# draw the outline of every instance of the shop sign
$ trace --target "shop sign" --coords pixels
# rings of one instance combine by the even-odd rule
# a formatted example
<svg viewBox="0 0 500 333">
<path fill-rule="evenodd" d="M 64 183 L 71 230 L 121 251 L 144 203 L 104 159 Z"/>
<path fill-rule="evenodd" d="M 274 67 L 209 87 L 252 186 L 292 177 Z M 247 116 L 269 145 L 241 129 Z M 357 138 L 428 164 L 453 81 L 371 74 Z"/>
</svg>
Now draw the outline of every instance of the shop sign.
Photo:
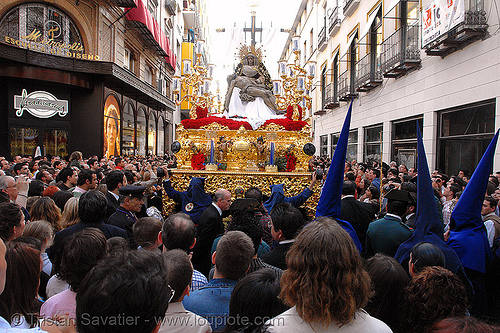
<svg viewBox="0 0 500 333">
<path fill-rule="evenodd" d="M 14 107 L 16 110 L 16 116 L 21 117 L 25 111 L 38 118 L 49 118 L 57 114 L 61 117 L 67 116 L 68 110 L 68 100 L 59 100 L 53 95 L 48 92 L 42 91 L 35 91 L 28 94 L 26 89 L 22 89 L 22 96 L 14 95 Z"/>
<path fill-rule="evenodd" d="M 7 36 L 4 36 L 5 43 L 17 46 L 18 47 L 44 53 L 78 59 L 99 61 L 100 59 L 99 55 L 95 54 L 89 54 L 83 53 L 84 49 L 82 43 L 76 43 L 70 44 L 54 40 L 57 38 L 56 32 L 60 31 L 60 27 L 53 28 L 49 32 L 49 38 L 43 37 L 42 33 L 39 30 L 35 29 L 26 36 L 22 36 L 18 39 Z M 57 23 L 50 20 L 55 24 Z"/>
<path fill-rule="evenodd" d="M 435 0 L 424 8 L 422 12 L 422 46 L 424 47 L 452 29 L 465 20 L 464 0 Z"/>
</svg>

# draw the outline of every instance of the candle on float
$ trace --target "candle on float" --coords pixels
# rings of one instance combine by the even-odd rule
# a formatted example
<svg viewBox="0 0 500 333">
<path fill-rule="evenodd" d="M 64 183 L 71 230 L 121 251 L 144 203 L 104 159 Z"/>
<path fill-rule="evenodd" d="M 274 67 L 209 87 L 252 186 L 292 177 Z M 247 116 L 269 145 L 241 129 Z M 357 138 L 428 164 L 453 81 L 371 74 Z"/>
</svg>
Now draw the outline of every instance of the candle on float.
<svg viewBox="0 0 500 333">
<path fill-rule="evenodd" d="M 275 147 L 274 142 L 271 142 L 270 145 L 270 165 L 274 165 L 274 159 Z"/>
<path fill-rule="evenodd" d="M 213 164 L 214 162 L 214 141 L 215 140 L 211 139 L 210 146 L 210 164 Z"/>
</svg>

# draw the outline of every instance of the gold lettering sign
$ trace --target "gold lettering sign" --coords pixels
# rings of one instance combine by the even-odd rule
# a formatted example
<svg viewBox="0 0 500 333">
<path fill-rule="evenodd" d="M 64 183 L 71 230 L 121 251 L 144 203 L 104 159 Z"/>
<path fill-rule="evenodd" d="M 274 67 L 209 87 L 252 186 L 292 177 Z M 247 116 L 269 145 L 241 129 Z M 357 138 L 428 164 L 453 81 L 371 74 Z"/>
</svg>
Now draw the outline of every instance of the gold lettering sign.
<svg viewBox="0 0 500 333">
<path fill-rule="evenodd" d="M 4 36 L 5 43 L 19 47 L 39 52 L 71 58 L 100 61 L 99 55 L 95 54 L 89 54 L 83 53 L 84 47 L 79 43 L 68 44 L 54 40 L 54 36 L 58 33 L 58 26 L 48 31 L 48 35 L 52 38 L 43 38 L 42 34 L 39 30 L 35 29 L 29 34 L 18 39 L 7 36 Z"/>
</svg>

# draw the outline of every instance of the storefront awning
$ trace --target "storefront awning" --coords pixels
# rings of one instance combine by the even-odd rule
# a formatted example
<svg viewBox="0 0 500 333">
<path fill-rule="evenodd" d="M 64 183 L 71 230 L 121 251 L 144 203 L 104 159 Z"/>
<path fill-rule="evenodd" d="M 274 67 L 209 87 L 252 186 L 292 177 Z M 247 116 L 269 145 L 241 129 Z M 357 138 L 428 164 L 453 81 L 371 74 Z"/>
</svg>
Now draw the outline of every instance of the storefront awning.
<svg viewBox="0 0 500 333">
<path fill-rule="evenodd" d="M 348 53 L 352 43 L 355 38 L 357 37 L 357 33 L 355 32 L 350 35 L 345 51 L 341 54 L 343 55 L 338 59 L 343 59 L 347 54 Z"/>
<path fill-rule="evenodd" d="M 371 13 L 369 16 L 368 20 L 358 40 L 358 42 L 362 40 L 369 32 L 376 17 L 378 12 L 379 12 L 381 5 L 380 3 Z"/>
<path fill-rule="evenodd" d="M 161 28 L 160 24 L 156 20 L 150 13 L 143 0 L 135 0 L 136 8 L 131 8 L 125 9 L 126 13 L 126 18 L 136 29 L 151 45 L 160 55 L 164 57 L 168 64 L 175 70 L 176 56 L 170 48 L 170 44 L 168 39 Z"/>
</svg>

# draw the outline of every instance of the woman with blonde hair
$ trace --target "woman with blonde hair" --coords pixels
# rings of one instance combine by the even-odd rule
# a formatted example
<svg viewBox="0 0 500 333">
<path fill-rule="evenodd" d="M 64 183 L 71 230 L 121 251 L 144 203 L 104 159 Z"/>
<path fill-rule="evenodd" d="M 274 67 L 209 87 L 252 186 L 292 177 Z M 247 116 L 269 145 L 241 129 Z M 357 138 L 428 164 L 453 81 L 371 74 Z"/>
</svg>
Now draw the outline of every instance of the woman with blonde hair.
<svg viewBox="0 0 500 333">
<path fill-rule="evenodd" d="M 387 333 L 393 331 L 384 323 L 370 315 L 361 308 L 367 304 L 370 292 L 370 277 L 363 267 L 360 255 L 350 235 L 333 219 L 322 217 L 308 224 L 298 236 L 286 256 L 287 268 L 281 279 L 281 298 L 292 308 L 269 321 L 271 332 L 301 333 L 306 332 L 354 332 Z"/>
<path fill-rule="evenodd" d="M 76 224 L 80 221 L 78 214 L 78 205 L 79 199 L 75 197 L 73 197 L 68 200 L 65 205 L 64 208 L 62 216 L 62 220 L 61 224 L 63 229 L 65 229 L 72 226 Z"/>
<path fill-rule="evenodd" d="M 32 237 L 40 240 L 42 245 L 41 250 L 41 256 L 43 260 L 43 271 L 49 276 L 51 275 L 52 265 L 47 255 L 46 251 L 52 244 L 53 239 L 54 231 L 50 223 L 46 221 L 39 220 L 27 223 L 23 232 L 23 236 Z"/>
<path fill-rule="evenodd" d="M 59 209 L 52 198 L 48 197 L 42 197 L 33 203 L 30 212 L 30 216 L 32 221 L 39 220 L 43 220 L 48 222 L 52 225 L 54 232 L 61 231 L 61 222 L 62 218 L 60 209 Z"/>
</svg>

